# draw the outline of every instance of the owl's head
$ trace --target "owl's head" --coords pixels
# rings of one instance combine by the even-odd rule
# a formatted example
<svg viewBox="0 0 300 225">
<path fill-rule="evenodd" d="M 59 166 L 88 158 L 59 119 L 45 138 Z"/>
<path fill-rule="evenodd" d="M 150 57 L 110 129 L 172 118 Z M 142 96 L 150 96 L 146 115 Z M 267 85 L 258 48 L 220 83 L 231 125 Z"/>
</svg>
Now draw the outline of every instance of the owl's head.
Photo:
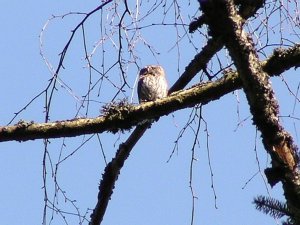
<svg viewBox="0 0 300 225">
<path fill-rule="evenodd" d="M 146 66 L 140 70 L 139 76 L 143 76 L 147 74 L 149 75 L 150 74 L 154 76 L 164 76 L 165 74 L 164 70 L 161 66 L 157 65 L 148 65 Z"/>
</svg>

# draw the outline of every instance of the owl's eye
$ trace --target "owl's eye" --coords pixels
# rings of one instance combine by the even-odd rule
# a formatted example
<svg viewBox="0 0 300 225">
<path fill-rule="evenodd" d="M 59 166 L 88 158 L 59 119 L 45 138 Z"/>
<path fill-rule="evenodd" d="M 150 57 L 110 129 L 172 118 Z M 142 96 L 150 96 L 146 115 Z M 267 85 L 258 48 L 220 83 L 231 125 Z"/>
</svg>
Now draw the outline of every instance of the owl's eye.
<svg viewBox="0 0 300 225">
<path fill-rule="evenodd" d="M 147 68 L 144 68 L 140 70 L 140 75 L 142 75 L 146 73 L 147 73 Z"/>
</svg>

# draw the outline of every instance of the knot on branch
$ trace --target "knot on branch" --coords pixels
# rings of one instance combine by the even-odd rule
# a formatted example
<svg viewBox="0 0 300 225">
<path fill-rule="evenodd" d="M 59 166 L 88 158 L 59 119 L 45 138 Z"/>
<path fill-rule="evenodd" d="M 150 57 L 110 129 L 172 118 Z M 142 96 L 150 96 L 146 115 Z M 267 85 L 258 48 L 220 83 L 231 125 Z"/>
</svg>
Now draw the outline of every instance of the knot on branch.
<svg viewBox="0 0 300 225">
<path fill-rule="evenodd" d="M 105 117 L 105 119 L 112 122 L 112 123 L 117 120 L 122 120 L 124 121 L 129 116 L 131 111 L 134 106 L 133 104 L 129 103 L 127 99 L 121 99 L 123 100 L 115 101 L 105 104 L 100 111 Z M 116 133 L 119 131 L 123 132 L 122 133 L 126 130 L 130 130 L 131 128 L 131 126 L 124 126 L 127 128 L 118 128 L 118 126 L 116 126 L 110 130 L 112 133 Z"/>
<path fill-rule="evenodd" d="M 203 25 L 207 22 L 205 21 L 206 19 L 204 15 L 203 15 L 193 21 L 189 24 L 189 33 L 194 33 L 197 29 L 202 27 L 202 25 Z"/>
<path fill-rule="evenodd" d="M 20 119 L 16 125 L 19 129 L 25 129 L 29 127 L 30 125 L 34 124 L 34 121 L 26 121 L 21 119 L 21 121 Z"/>
<path fill-rule="evenodd" d="M 115 101 L 111 102 L 104 105 L 101 110 L 100 110 L 102 114 L 108 118 L 111 117 L 116 118 L 122 118 L 127 114 L 128 114 L 133 106 L 133 105 L 129 103 L 127 99 L 121 99 L 123 100 Z"/>
</svg>

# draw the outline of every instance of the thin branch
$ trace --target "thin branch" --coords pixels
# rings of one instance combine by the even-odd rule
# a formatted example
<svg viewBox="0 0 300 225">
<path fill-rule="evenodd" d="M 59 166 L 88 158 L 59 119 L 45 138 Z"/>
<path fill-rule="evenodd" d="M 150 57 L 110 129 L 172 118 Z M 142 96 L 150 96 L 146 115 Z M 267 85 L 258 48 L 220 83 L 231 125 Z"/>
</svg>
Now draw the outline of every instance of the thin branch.
<svg viewBox="0 0 300 225">
<path fill-rule="evenodd" d="M 86 15 L 81 21 L 82 22 L 78 23 L 76 27 L 71 31 L 71 35 L 64 48 L 60 54 L 60 57 L 59 62 L 54 74 L 49 83 L 49 84 L 46 89 L 47 91 L 51 86 L 52 83 L 52 89 L 51 87 L 49 98 L 46 98 L 45 109 L 46 109 L 45 122 L 48 122 L 49 120 L 49 116 L 50 108 L 54 92 L 56 89 L 57 75 L 58 77 L 59 72 L 63 67 L 63 63 L 67 52 L 70 45 L 73 39 L 75 34 L 77 31 L 85 22 L 91 15 L 100 10 L 106 5 L 111 2 L 112 2 L 112 0 L 108 0 L 88 13 Z"/>
<path fill-rule="evenodd" d="M 135 129 L 127 140 L 127 141 L 121 144 L 115 156 L 112 160 L 106 167 L 99 187 L 98 200 L 96 206 L 91 215 L 91 220 L 89 225 L 99 225 L 103 219 L 105 213 L 107 208 L 108 203 L 110 199 L 117 180 L 119 176 L 121 170 L 125 162 L 134 146 L 144 133 L 151 124 L 146 122 L 145 124 L 137 126 L 137 128 Z"/>
</svg>

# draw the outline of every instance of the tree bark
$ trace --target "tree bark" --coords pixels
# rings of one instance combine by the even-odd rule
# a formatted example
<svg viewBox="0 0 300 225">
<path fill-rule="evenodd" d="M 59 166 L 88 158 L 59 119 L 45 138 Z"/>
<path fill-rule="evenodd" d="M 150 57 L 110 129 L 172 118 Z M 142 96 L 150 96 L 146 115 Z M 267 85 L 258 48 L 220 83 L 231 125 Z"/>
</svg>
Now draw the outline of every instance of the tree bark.
<svg viewBox="0 0 300 225">
<path fill-rule="evenodd" d="M 288 207 L 295 213 L 300 210 L 300 182 L 298 166 L 299 161 L 296 147 L 290 134 L 281 126 L 279 118 L 279 107 L 269 79 L 269 75 L 264 71 L 259 59 L 251 37 L 243 30 L 243 19 L 237 12 L 236 6 L 232 0 L 225 1 L 215 0 L 210 0 L 201 2 L 201 8 L 206 16 L 210 31 L 212 36 L 216 36 L 221 37 L 233 60 L 242 83 L 250 108 L 253 118 L 254 125 L 260 130 L 264 146 L 267 151 L 271 156 L 272 162 L 272 167 L 266 173 L 269 182 L 273 187 L 278 181 L 282 182 Z"/>
</svg>

